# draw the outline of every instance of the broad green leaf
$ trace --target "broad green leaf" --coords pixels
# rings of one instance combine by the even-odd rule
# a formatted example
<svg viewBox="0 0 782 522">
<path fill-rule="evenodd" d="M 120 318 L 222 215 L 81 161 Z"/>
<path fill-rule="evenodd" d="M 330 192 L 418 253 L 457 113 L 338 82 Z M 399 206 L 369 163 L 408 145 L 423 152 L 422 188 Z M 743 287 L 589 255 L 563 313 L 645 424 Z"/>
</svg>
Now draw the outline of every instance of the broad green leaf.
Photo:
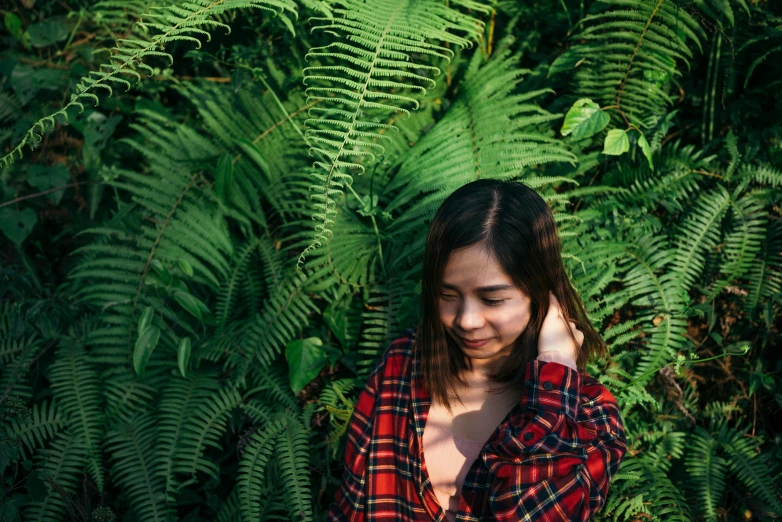
<svg viewBox="0 0 782 522">
<path fill-rule="evenodd" d="M 0 229 L 10 241 L 17 245 L 21 245 L 33 229 L 37 221 L 37 213 L 31 209 L 27 208 L 18 211 L 12 206 L 7 206 L 0 209 Z"/>
<path fill-rule="evenodd" d="M 652 160 L 652 152 L 649 144 L 644 134 L 641 134 L 638 140 L 638 144 L 642 152 L 648 161 L 649 167 L 653 170 L 654 168 Z"/>
<path fill-rule="evenodd" d="M 245 155 L 257 165 L 261 173 L 267 182 L 271 182 L 271 169 L 267 161 L 264 157 L 262 152 L 257 145 L 247 140 L 237 140 L 236 142 L 242 150 Z"/>
<path fill-rule="evenodd" d="M 154 317 L 154 310 L 152 306 L 147 306 L 142 313 L 138 325 L 138 335 L 140 336 L 152 325 L 152 321 Z"/>
<path fill-rule="evenodd" d="M 186 377 L 186 372 L 188 364 L 191 354 L 191 341 L 189 337 L 185 337 L 180 340 L 178 348 L 178 353 L 177 357 L 178 367 L 182 376 L 182 377 Z"/>
<path fill-rule="evenodd" d="M 289 381 L 292 391 L 297 394 L 311 381 L 316 377 L 329 360 L 328 354 L 321 348 L 323 345 L 322 341 L 316 337 L 311 337 L 306 339 L 298 339 L 290 342 L 286 347 L 285 355 L 289 366 Z"/>
<path fill-rule="evenodd" d="M 199 320 L 199 322 L 203 322 L 202 310 L 206 309 L 208 312 L 208 308 L 200 300 L 188 293 L 181 291 L 175 291 L 174 296 L 175 300 L 188 312 Z"/>
<path fill-rule="evenodd" d="M 19 100 L 22 104 L 26 104 L 40 98 L 39 91 L 44 90 L 58 91 L 66 86 L 67 77 L 63 71 L 58 69 L 50 69 L 46 68 L 38 69 L 18 63 L 14 67 L 11 73 L 10 84 Z"/>
<path fill-rule="evenodd" d="M 4 441 L 0 441 L 0 475 L 4 472 L 9 462 L 10 462 L 16 451 L 15 447 L 8 443 Z"/>
<path fill-rule="evenodd" d="M 550 66 L 547 75 L 548 78 L 553 74 L 569 71 L 574 68 L 577 67 L 584 57 L 574 52 L 569 51 L 562 54 L 555 59 Z"/>
<path fill-rule="evenodd" d="M 344 347 L 346 345 L 349 335 L 345 313 L 344 305 L 337 307 L 339 305 L 332 303 L 323 311 L 323 318 L 330 330 Z"/>
<path fill-rule="evenodd" d="M 561 130 L 563 136 L 570 134 L 577 139 L 586 138 L 594 135 L 601 131 L 608 125 L 610 118 L 608 114 L 601 110 L 598 104 L 587 98 L 583 98 L 576 101 L 566 115 Z"/>
<path fill-rule="evenodd" d="M 151 267 L 155 272 L 163 283 L 165 285 L 169 285 L 171 282 L 171 275 L 169 270 L 163 265 L 161 261 L 157 259 L 153 259 L 150 264 Z"/>
<path fill-rule="evenodd" d="M 177 262 L 179 267 L 182 271 L 185 274 L 189 277 L 192 277 L 194 275 L 194 271 L 191 264 L 187 261 L 183 259 L 181 259 Z"/>
<path fill-rule="evenodd" d="M 68 36 L 68 31 L 62 21 L 55 19 L 44 20 L 44 21 L 32 24 L 28 26 L 28 32 L 32 44 L 36 47 L 46 47 L 60 41 L 64 41 Z"/>
<path fill-rule="evenodd" d="M 71 179 L 68 169 L 65 165 L 56 165 L 49 167 L 37 164 L 30 166 L 26 178 L 27 183 L 43 192 L 56 188 L 68 185 Z M 65 189 L 61 189 L 48 194 L 49 198 L 57 204 L 62 197 Z"/>
<path fill-rule="evenodd" d="M 233 162 L 231 158 L 228 154 L 223 154 L 218 161 L 216 169 L 214 190 L 216 194 L 224 203 L 228 204 L 231 198 L 231 193 L 234 182 L 233 179 Z"/>
<path fill-rule="evenodd" d="M 618 129 L 611 129 L 606 136 L 604 144 L 603 154 L 612 155 L 620 155 L 629 150 L 629 140 L 625 131 Z"/>
<path fill-rule="evenodd" d="M 16 39 L 21 42 L 24 36 L 24 32 L 22 29 L 23 24 L 20 18 L 15 14 L 11 12 L 6 12 L 4 16 L 4 24 L 9 33 Z"/>
<path fill-rule="evenodd" d="M 137 375 L 142 375 L 149 359 L 151 355 L 158 343 L 160 338 L 160 331 L 156 326 L 151 326 L 144 331 L 138 338 L 135 345 L 133 355 L 133 363 L 134 369 Z"/>
</svg>

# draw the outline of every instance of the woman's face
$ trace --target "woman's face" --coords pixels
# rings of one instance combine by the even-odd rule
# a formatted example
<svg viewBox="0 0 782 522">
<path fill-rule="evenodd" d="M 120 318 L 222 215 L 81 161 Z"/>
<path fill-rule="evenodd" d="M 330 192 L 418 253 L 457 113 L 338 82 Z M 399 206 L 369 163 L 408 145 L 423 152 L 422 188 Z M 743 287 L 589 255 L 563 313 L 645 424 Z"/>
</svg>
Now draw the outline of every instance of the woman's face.
<svg viewBox="0 0 782 522">
<path fill-rule="evenodd" d="M 530 319 L 530 299 L 514 285 L 493 256 L 480 246 L 475 245 L 452 252 L 445 269 L 439 301 L 440 319 L 447 333 L 452 336 L 465 355 L 472 359 L 473 364 L 496 369 L 503 358 L 510 354 L 514 342 L 525 329 Z M 480 345 L 472 345 L 464 340 L 488 340 Z"/>
</svg>

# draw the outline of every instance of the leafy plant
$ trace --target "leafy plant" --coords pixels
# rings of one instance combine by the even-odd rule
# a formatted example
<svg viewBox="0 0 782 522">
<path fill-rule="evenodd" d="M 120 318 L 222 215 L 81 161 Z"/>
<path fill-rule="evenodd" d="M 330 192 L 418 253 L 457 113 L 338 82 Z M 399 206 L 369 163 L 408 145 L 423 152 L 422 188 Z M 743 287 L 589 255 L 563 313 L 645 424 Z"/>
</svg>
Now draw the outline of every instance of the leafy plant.
<svg viewBox="0 0 782 522">
<path fill-rule="evenodd" d="M 340 481 L 345 437 L 357 395 L 385 347 L 420 320 L 421 258 L 429 221 L 448 193 L 477 178 L 518 180 L 538 191 L 554 211 L 568 274 L 610 350 L 610 357 L 587 365 L 619 400 L 630 448 L 597 520 L 772 520 L 780 516 L 780 439 L 775 422 L 782 404 L 778 346 L 782 298 L 782 227 L 779 210 L 782 169 L 779 70 L 766 67 L 778 49 L 779 6 L 771 2 L 632 0 L 538 2 L 314 0 L 85 1 L 79 3 L 23 2 L 3 12 L 7 52 L 0 61 L 0 140 L 5 154 L 0 179 L 0 230 L 3 234 L 0 318 L 0 520 L 323 520 Z"/>
</svg>

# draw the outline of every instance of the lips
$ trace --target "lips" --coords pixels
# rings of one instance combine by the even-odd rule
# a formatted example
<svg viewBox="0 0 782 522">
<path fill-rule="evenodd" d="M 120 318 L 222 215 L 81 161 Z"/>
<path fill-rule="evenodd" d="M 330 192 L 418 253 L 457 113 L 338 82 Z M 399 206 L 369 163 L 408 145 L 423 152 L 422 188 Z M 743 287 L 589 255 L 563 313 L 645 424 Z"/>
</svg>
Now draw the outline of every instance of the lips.
<svg viewBox="0 0 782 522">
<path fill-rule="evenodd" d="M 490 338 L 486 339 L 478 340 L 470 340 L 463 338 L 459 337 L 464 345 L 468 347 L 476 348 L 482 346 L 490 340 Z"/>
</svg>

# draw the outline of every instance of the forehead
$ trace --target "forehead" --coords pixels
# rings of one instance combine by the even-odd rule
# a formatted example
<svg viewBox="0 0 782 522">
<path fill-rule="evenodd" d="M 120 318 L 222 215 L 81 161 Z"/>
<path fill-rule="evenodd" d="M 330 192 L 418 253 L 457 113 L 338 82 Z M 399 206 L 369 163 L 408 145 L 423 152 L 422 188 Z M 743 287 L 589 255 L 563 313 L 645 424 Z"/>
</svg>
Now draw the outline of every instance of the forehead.
<svg viewBox="0 0 782 522">
<path fill-rule="evenodd" d="M 480 247 L 474 246 L 452 252 L 445 267 L 442 283 L 442 287 L 467 291 L 481 289 L 485 291 L 488 286 L 494 286 L 507 287 L 503 289 L 513 288 L 513 284 L 509 277 L 505 274 L 500 265 L 491 253 Z M 504 288 L 495 288 L 499 290 Z"/>
</svg>

